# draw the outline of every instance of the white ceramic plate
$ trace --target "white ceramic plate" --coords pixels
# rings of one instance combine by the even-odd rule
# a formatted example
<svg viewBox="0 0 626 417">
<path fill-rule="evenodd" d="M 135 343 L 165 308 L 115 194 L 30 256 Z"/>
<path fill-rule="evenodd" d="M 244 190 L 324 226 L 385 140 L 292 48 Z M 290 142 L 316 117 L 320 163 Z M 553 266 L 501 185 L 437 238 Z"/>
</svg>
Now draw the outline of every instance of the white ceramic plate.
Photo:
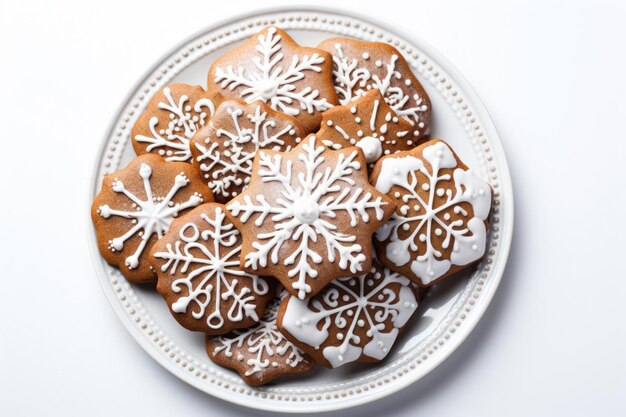
<svg viewBox="0 0 626 417">
<path fill-rule="evenodd" d="M 433 109 L 432 136 L 446 139 L 469 166 L 491 184 L 494 190 L 494 204 L 487 256 L 474 270 L 448 280 L 430 292 L 386 359 L 378 364 L 352 364 L 333 370 L 318 368 L 308 375 L 281 379 L 274 384 L 258 388 L 248 387 L 236 373 L 213 364 L 206 355 L 202 335 L 187 331 L 177 324 L 156 292 L 147 288 L 130 285 L 116 269 L 107 265 L 98 252 L 90 219 L 88 228 L 92 255 L 99 281 L 117 315 L 140 345 L 156 360 L 173 374 L 200 390 L 228 401 L 254 408 L 285 412 L 309 412 L 341 409 L 372 401 L 392 393 L 418 380 L 440 363 L 467 337 L 488 306 L 501 278 L 507 260 L 513 229 L 513 197 L 508 168 L 497 132 L 484 107 L 466 80 L 435 50 L 420 39 L 384 23 L 348 12 L 318 8 L 276 9 L 249 14 L 210 27 L 191 37 L 167 53 L 137 84 L 126 99 L 112 122 L 99 151 L 89 192 L 90 202 L 99 190 L 103 175 L 125 166 L 134 156 L 130 140 L 132 126 L 154 92 L 173 81 L 206 86 L 206 74 L 212 61 L 269 24 L 283 28 L 301 44 L 313 47 L 326 37 L 339 36 L 391 43 L 402 52 L 431 97 Z"/>
</svg>

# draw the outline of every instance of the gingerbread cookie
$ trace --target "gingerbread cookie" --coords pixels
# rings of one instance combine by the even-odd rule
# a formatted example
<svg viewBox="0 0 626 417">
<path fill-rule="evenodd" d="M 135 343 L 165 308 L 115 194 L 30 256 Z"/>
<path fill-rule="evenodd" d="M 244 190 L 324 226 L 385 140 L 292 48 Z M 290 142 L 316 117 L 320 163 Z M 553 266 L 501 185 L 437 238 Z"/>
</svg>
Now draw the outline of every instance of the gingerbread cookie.
<svg viewBox="0 0 626 417">
<path fill-rule="evenodd" d="M 274 285 L 270 285 L 265 279 L 245 272 L 240 269 L 241 237 L 239 232 L 225 216 L 223 206 L 215 202 L 201 205 L 172 222 L 168 232 L 153 246 L 150 257 L 152 265 L 158 276 L 157 290 L 162 295 L 175 319 L 184 327 L 193 331 L 200 331 L 211 335 L 224 334 L 236 329 L 248 327 L 259 321 L 265 310 L 266 305 L 275 295 Z"/>
<path fill-rule="evenodd" d="M 278 316 L 278 328 L 286 337 L 325 367 L 332 368 L 355 361 L 376 362 L 385 358 L 395 341 L 400 331 L 417 308 L 418 301 L 409 279 L 389 270 L 374 261 L 370 273 L 355 277 L 341 278 L 333 281 L 314 297 L 303 301 L 291 296 L 282 301 Z"/>
<path fill-rule="evenodd" d="M 352 101 L 364 95 L 371 89 L 379 89 L 385 100 L 398 115 L 408 121 L 413 127 L 412 133 L 415 141 L 428 134 L 431 117 L 431 105 L 430 100 L 424 89 L 412 72 L 409 65 L 397 49 L 387 43 L 368 42 L 344 38 L 331 38 L 322 42 L 318 47 L 327 51 L 333 55 L 333 74 L 336 92 L 341 105 L 347 105 Z"/>
<path fill-rule="evenodd" d="M 299 142 L 306 134 L 305 128 L 293 117 L 273 110 L 261 101 L 248 104 L 240 100 L 225 100 L 217 109 L 209 124 L 203 128 L 194 136 L 191 146 L 193 157 L 193 163 L 198 165 L 214 194 L 216 201 L 225 203 L 229 201 L 246 187 L 251 176 L 252 162 L 258 149 L 263 148 L 278 151 L 289 150 Z"/>
<path fill-rule="evenodd" d="M 175 162 L 191 162 L 191 155 L 189 144 L 190 140 L 209 120 L 222 99 L 218 93 L 209 93 L 199 86 L 194 86 L 183 84 L 172 84 L 157 92 L 149 102 L 145 111 L 140 115 L 135 124 L 131 134 L 133 146 L 137 154 L 154 153 L 163 157 L 166 161 Z"/>
<path fill-rule="evenodd" d="M 319 49 L 302 47 L 283 31 L 275 27 L 270 26 L 257 33 L 241 45 L 216 60 L 211 67 L 208 76 L 208 90 L 218 92 L 227 98 L 240 98 L 249 103 L 259 100 L 266 102 L 275 110 L 297 117 L 309 132 L 316 130 L 321 120 L 321 113 L 338 103 L 333 86 L 332 75 L 332 59 L 330 54 Z"/>
<path fill-rule="evenodd" d="M 380 261 L 386 266 L 408 277 L 422 286 L 428 286 L 478 260 L 483 256 L 486 247 L 488 220 L 491 204 L 491 187 L 469 169 L 443 140 L 435 139 L 414 149 L 385 157 L 378 161 L 372 173 L 371 180 L 378 190 L 393 198 L 398 203 L 398 210 L 392 217 L 375 235 L 376 246 Z"/>
<path fill-rule="evenodd" d="M 227 205 L 228 214 L 243 235 L 242 266 L 249 272 L 276 277 L 289 292 L 303 299 L 316 293 L 334 278 L 356 274 L 370 269 L 372 257 L 364 255 L 371 253 L 371 235 L 392 215 L 396 207 L 392 199 L 377 191 L 368 181 L 364 155 L 360 148 L 352 147 L 337 151 L 328 149 L 313 135 L 309 135 L 295 149 L 284 153 L 260 150 L 254 160 L 253 173 L 249 187 Z"/>
<path fill-rule="evenodd" d="M 123 275 L 131 282 L 153 282 L 156 276 L 150 265 L 148 253 L 159 237 L 163 236 L 174 217 L 203 202 L 212 201 L 212 193 L 191 165 L 183 163 L 166 163 L 157 155 L 147 154 L 138 157 L 129 163 L 127 167 L 104 177 L 101 190 L 94 200 L 91 212 L 100 252 L 107 262 L 118 267 Z"/>
<path fill-rule="evenodd" d="M 265 384 L 280 376 L 306 373 L 314 367 L 315 363 L 311 358 L 283 336 L 277 328 L 276 322 L 280 299 L 276 299 L 271 303 L 262 319 L 257 325 L 245 330 L 237 330 L 225 336 L 206 338 L 206 349 L 209 356 L 215 363 L 237 371 L 247 384 L 257 386 Z"/>
<path fill-rule="evenodd" d="M 361 148 L 370 167 L 382 156 L 404 150 L 411 149 L 417 145 L 411 124 L 405 120 L 398 117 L 392 109 L 387 105 L 378 89 L 372 89 L 354 101 L 342 106 L 337 106 L 323 113 L 321 128 L 316 134 L 325 145 L 334 149 L 339 149 L 351 146 L 357 146 Z"/>
</svg>

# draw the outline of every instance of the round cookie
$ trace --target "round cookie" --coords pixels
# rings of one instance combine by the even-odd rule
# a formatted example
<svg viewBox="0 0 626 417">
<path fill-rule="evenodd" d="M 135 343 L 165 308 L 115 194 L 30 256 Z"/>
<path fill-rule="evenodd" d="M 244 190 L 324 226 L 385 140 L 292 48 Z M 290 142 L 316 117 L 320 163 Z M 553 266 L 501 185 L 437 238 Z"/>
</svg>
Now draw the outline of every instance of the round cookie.
<svg viewBox="0 0 626 417">
<path fill-rule="evenodd" d="M 391 107 L 387 105 L 378 89 L 372 89 L 354 101 L 342 106 L 337 106 L 323 113 L 321 127 L 316 134 L 325 145 L 334 149 L 339 149 L 351 146 L 358 146 L 363 150 L 366 160 L 371 168 L 380 157 L 403 150 L 411 149 L 417 145 L 411 124 L 405 120 L 397 116 Z"/>
<path fill-rule="evenodd" d="M 249 272 L 276 277 L 288 291 L 302 299 L 315 294 L 334 278 L 356 274 L 370 269 L 372 257 L 364 255 L 371 253 L 371 235 L 395 212 L 396 204 L 369 184 L 364 156 L 360 148 L 352 147 L 341 150 L 330 150 L 313 135 L 309 135 L 295 149 L 283 153 L 260 149 L 254 161 L 253 172 L 249 187 L 226 206 L 227 213 L 243 235 L 242 267 Z"/>
<path fill-rule="evenodd" d="M 370 272 L 361 276 L 336 279 L 315 296 L 304 301 L 291 296 L 282 301 L 278 316 L 278 328 L 287 338 L 311 356 L 317 362 L 328 368 L 335 368 L 344 364 L 356 361 L 367 362 L 376 362 L 384 359 L 389 352 L 401 330 L 417 308 L 418 298 L 410 280 L 381 266 L 375 260 Z"/>
<path fill-rule="evenodd" d="M 167 233 L 152 247 L 150 261 L 158 277 L 157 291 L 162 295 L 175 319 L 184 327 L 193 331 L 199 331 L 212 335 L 224 334 L 236 329 L 249 327 L 259 321 L 265 310 L 267 303 L 275 297 L 275 286 L 262 278 L 242 271 L 239 266 L 239 258 L 241 251 L 241 237 L 239 232 L 225 216 L 223 206 L 216 203 L 208 203 L 200 206 L 173 221 Z"/>
<path fill-rule="evenodd" d="M 396 201 L 398 208 L 392 218 L 375 233 L 375 246 L 380 260 L 385 266 L 406 276 L 422 286 L 428 286 L 474 263 L 483 256 L 486 248 L 488 221 L 491 204 L 491 190 L 490 185 L 476 175 L 461 161 L 448 144 L 439 139 L 434 139 L 414 149 L 385 157 L 377 162 L 371 176 L 371 182 L 382 192 Z"/>
<path fill-rule="evenodd" d="M 251 175 L 252 163 L 258 149 L 264 148 L 279 151 L 289 150 L 299 142 L 306 134 L 304 127 L 293 117 L 273 110 L 262 101 L 258 101 L 249 104 L 237 99 L 224 101 L 216 110 L 208 125 L 198 131 L 191 143 L 193 163 L 199 167 L 214 194 L 216 201 L 226 203 L 241 192 L 247 185 Z"/>
<path fill-rule="evenodd" d="M 156 276 L 150 265 L 148 253 L 159 237 L 163 236 L 173 219 L 187 210 L 213 199 L 212 193 L 191 165 L 178 162 L 166 163 L 158 155 L 146 154 L 133 159 L 126 168 L 104 176 L 101 190 L 93 201 L 91 211 L 100 253 L 108 263 L 119 268 L 121 272 L 129 281 L 137 283 L 154 281 Z"/>
<path fill-rule="evenodd" d="M 258 324 L 246 330 L 237 330 L 221 337 L 206 337 L 206 350 L 209 357 L 217 364 L 237 371 L 247 384 L 254 386 L 262 385 L 284 375 L 301 374 L 309 371 L 316 365 L 311 357 L 285 338 L 277 328 L 276 322 L 280 299 L 275 299 L 269 306 L 264 316 Z"/>
<path fill-rule="evenodd" d="M 320 49 L 301 47 L 286 33 L 280 29 L 270 26 L 257 33 L 241 45 L 215 60 L 210 69 L 208 76 L 208 89 L 213 92 L 217 92 L 228 98 L 240 98 L 250 103 L 259 100 L 266 102 L 272 109 L 297 117 L 309 132 L 317 130 L 321 119 L 321 113 L 338 103 L 332 80 L 332 59 L 330 54 Z"/>
<path fill-rule="evenodd" d="M 189 142 L 196 132 L 207 123 L 222 99 L 219 94 L 206 92 L 202 87 L 183 84 L 171 84 L 156 93 L 149 102 L 146 109 L 139 117 L 133 127 L 131 136 L 133 147 L 138 155 L 149 153 L 154 153 L 160 155 L 168 162 L 191 162 L 191 153 L 189 147 Z"/>
<path fill-rule="evenodd" d="M 322 42 L 318 47 L 327 51 L 333 55 L 333 76 L 336 90 L 340 104 L 345 105 L 362 96 L 369 90 L 375 88 L 380 90 L 386 101 L 397 114 L 413 125 L 413 135 L 416 140 L 428 135 L 432 112 L 430 100 L 424 89 L 412 72 L 409 65 L 399 51 L 388 43 L 370 42 L 344 38 L 331 38 Z"/>
</svg>

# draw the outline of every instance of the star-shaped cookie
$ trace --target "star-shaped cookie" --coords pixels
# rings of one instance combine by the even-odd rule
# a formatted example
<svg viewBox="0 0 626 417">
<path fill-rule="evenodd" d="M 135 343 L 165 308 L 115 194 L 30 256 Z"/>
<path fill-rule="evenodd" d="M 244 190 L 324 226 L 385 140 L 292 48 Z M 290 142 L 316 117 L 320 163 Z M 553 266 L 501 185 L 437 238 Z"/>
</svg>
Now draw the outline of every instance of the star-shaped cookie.
<svg viewBox="0 0 626 417">
<path fill-rule="evenodd" d="M 371 89 L 364 95 L 353 101 L 342 106 L 337 106 L 323 113 L 321 127 L 316 134 L 325 145 L 335 149 L 339 149 L 351 146 L 357 146 L 361 148 L 370 167 L 382 156 L 416 147 L 418 141 L 413 135 L 413 129 L 410 123 L 403 119 L 398 117 L 391 107 L 386 103 L 379 89 Z"/>
<path fill-rule="evenodd" d="M 227 213 L 243 235 L 242 268 L 254 274 L 275 276 L 290 293 L 302 299 L 315 294 L 334 278 L 353 275 L 369 270 L 371 265 L 371 236 L 393 213 L 396 207 L 392 200 L 376 190 L 368 181 L 366 163 L 362 150 L 356 146 L 335 151 L 326 147 L 314 135 L 310 135 L 292 150 L 285 153 L 259 150 L 254 161 L 252 178 L 247 189 L 226 205 Z"/>
</svg>

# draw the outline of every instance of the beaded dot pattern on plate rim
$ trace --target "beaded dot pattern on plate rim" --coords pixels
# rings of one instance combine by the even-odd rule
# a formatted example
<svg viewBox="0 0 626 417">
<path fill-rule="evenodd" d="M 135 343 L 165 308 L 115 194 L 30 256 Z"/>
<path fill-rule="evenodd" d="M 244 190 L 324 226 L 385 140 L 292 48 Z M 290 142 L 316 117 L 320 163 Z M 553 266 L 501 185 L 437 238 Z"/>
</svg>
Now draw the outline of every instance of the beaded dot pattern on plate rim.
<svg viewBox="0 0 626 417">
<path fill-rule="evenodd" d="M 425 54 L 394 34 L 373 24 L 356 18 L 343 16 L 333 13 L 308 11 L 304 12 L 278 12 L 250 17 L 200 35 L 172 54 L 148 77 L 120 113 L 114 128 L 108 136 L 102 159 L 98 168 L 97 183 L 106 174 L 118 169 L 123 152 L 129 141 L 133 124 L 153 94 L 170 82 L 173 77 L 200 58 L 251 36 L 267 25 L 274 25 L 286 30 L 313 30 L 326 32 L 335 36 L 347 36 L 362 40 L 389 42 L 402 52 L 421 82 L 430 84 L 450 105 L 471 141 L 479 161 L 481 176 L 489 181 L 494 191 L 490 233 L 486 255 L 462 291 L 448 315 L 432 333 L 400 358 L 385 363 L 365 376 L 341 383 L 329 383 L 301 388 L 275 386 L 263 387 L 249 387 L 237 376 L 211 363 L 208 358 L 199 358 L 185 352 L 155 323 L 130 285 L 118 271 L 102 262 L 111 287 L 123 309 L 146 338 L 162 355 L 202 383 L 210 386 L 207 391 L 244 397 L 252 396 L 264 401 L 281 402 L 304 401 L 308 402 L 340 400 L 359 395 L 375 395 L 377 390 L 384 390 L 387 384 L 406 378 L 417 368 L 424 365 L 437 350 L 443 349 L 462 325 L 477 303 L 492 268 L 500 235 L 500 187 L 498 173 L 487 135 L 472 107 L 446 73 Z"/>
</svg>

